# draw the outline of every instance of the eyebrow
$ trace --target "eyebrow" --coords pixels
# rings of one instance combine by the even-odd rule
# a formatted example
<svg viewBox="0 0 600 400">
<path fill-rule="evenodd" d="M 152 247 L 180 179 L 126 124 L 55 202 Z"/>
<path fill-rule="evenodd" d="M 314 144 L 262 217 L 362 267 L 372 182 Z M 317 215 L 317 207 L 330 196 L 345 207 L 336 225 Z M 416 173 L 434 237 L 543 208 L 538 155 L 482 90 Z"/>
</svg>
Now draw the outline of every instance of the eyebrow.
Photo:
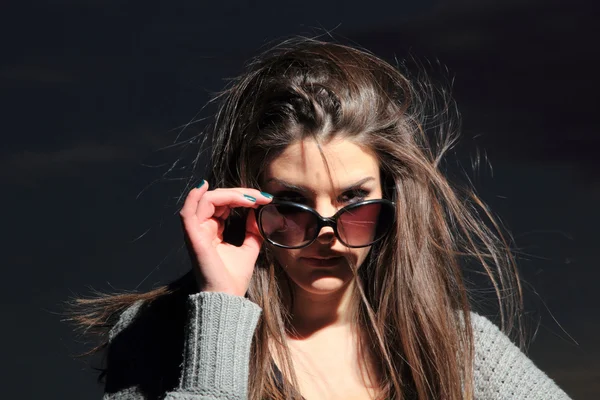
<svg viewBox="0 0 600 400">
<path fill-rule="evenodd" d="M 289 190 L 296 191 L 302 193 L 310 193 L 314 195 L 315 191 L 300 185 L 296 185 L 280 179 L 275 178 L 271 178 L 266 181 L 267 184 L 272 182 L 284 187 Z M 358 181 L 339 190 L 340 192 L 344 192 L 352 190 L 358 188 L 367 182 L 376 180 L 371 176 L 362 179 Z"/>
</svg>

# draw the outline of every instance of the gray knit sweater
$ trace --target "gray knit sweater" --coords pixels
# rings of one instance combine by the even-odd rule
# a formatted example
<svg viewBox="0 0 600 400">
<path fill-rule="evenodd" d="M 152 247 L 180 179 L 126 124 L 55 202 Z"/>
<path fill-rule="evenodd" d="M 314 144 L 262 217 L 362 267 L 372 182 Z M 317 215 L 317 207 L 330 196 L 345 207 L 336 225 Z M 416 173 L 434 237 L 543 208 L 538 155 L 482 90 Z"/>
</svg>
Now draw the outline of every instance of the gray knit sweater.
<svg viewBox="0 0 600 400">
<path fill-rule="evenodd" d="M 146 305 L 140 301 L 123 313 L 109 336 L 110 343 L 107 354 L 106 382 L 104 400 L 147 400 L 152 399 L 185 400 L 247 399 L 250 346 L 261 311 L 259 306 L 245 298 L 219 293 L 201 293 L 165 297 Z M 513 399 L 565 399 L 569 398 L 550 378 L 541 371 L 493 324 L 485 318 L 473 313 L 472 322 L 475 341 L 474 380 L 476 400 Z"/>
</svg>

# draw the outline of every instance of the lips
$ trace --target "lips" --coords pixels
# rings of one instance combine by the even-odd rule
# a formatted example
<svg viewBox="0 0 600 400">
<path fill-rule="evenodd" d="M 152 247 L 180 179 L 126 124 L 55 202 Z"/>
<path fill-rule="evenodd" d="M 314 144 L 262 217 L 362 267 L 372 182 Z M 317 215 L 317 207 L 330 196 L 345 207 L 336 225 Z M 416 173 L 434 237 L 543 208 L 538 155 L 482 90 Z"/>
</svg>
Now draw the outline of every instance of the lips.
<svg viewBox="0 0 600 400">
<path fill-rule="evenodd" d="M 343 259 L 343 257 L 339 256 L 340 257 L 320 258 L 302 257 L 301 259 L 303 262 L 312 266 L 321 267 L 329 267 L 338 265 Z"/>
</svg>

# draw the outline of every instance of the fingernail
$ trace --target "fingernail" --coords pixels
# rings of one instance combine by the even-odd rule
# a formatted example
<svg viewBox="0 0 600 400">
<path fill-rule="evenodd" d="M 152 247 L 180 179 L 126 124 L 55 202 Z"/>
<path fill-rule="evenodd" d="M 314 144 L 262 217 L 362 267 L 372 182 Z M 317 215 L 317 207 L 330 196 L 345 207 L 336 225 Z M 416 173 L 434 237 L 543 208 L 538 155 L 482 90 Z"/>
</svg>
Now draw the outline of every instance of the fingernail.
<svg viewBox="0 0 600 400">
<path fill-rule="evenodd" d="M 270 194 L 265 192 L 260 192 L 262 196 L 263 196 L 270 199 L 273 198 L 273 195 Z"/>
<path fill-rule="evenodd" d="M 205 180 L 203 179 L 196 187 L 196 188 L 200 188 L 205 184 Z"/>
<path fill-rule="evenodd" d="M 250 201 L 255 202 L 256 202 L 256 198 L 253 197 L 248 195 L 244 194 L 244 197 Z"/>
</svg>

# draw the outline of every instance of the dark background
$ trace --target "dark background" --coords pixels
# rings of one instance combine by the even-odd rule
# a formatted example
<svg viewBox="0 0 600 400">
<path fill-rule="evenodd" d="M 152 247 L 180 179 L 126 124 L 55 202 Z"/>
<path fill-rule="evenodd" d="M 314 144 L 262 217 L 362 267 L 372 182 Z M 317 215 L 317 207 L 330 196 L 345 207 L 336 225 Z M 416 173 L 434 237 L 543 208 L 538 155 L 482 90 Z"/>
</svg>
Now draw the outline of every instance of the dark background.
<svg viewBox="0 0 600 400">
<path fill-rule="evenodd" d="M 175 160 L 178 153 L 160 149 L 174 142 L 179 126 L 193 119 L 206 100 L 242 69 L 242 63 L 272 41 L 295 34 L 324 35 L 329 31 L 342 40 L 355 42 L 390 60 L 409 54 L 425 62 L 446 66 L 454 80 L 454 94 L 463 115 L 463 138 L 457 154 L 482 196 L 512 231 L 520 249 L 519 265 L 526 282 L 530 326 L 540 325 L 528 355 L 575 399 L 596 399 L 600 391 L 597 234 L 600 192 L 597 119 L 599 70 L 597 7 L 588 2 L 509 0 L 291 2 L 271 1 L 58 1 L 1 3 L 0 10 L 1 55 L 0 86 L 2 144 L 0 154 L 3 271 L 2 290 L 2 397 L 12 399 L 99 399 L 102 391 L 89 364 L 72 356 L 88 348 L 91 343 L 75 336 L 63 319 L 62 303 L 71 296 L 91 294 L 91 290 L 147 290 L 183 274 L 188 268 L 180 253 L 181 237 L 176 212 L 183 181 L 155 182 L 165 170 L 148 166 Z M 476 147 L 487 153 L 492 166 L 470 173 L 468 159 Z"/>
</svg>

